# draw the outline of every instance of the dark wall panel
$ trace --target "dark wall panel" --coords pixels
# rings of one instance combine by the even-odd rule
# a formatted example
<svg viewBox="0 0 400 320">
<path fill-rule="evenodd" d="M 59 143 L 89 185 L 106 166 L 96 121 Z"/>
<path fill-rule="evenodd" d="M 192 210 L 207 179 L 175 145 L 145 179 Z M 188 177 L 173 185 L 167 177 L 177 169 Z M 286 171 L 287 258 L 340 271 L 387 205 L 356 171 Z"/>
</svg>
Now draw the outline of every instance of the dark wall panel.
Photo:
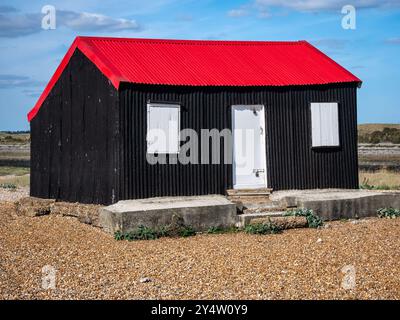
<svg viewBox="0 0 400 320">
<path fill-rule="evenodd" d="M 202 129 L 218 129 L 231 128 L 231 104 L 264 104 L 266 111 L 266 132 L 268 185 L 275 190 L 317 188 L 358 188 L 356 96 L 356 87 L 352 85 L 341 85 L 281 88 L 248 88 L 184 87 L 135 85 L 126 84 L 120 88 L 120 126 L 122 134 L 121 147 L 120 186 L 121 198 L 142 198 L 156 196 L 225 193 L 225 189 L 232 188 L 232 166 L 225 164 L 151 165 L 146 162 L 146 106 L 148 101 L 178 102 L 182 104 L 181 117 L 181 129 L 192 128 L 198 132 Z M 341 146 L 337 148 L 311 149 L 311 122 L 310 105 L 312 101 L 317 102 L 339 101 L 340 133 Z"/>
<path fill-rule="evenodd" d="M 43 104 L 37 115 L 31 122 L 32 147 L 31 152 L 31 196 L 87 203 L 110 203 L 118 199 L 118 162 L 119 156 L 118 93 L 101 72 L 81 52 L 77 50 L 55 86 Z"/>
<path fill-rule="evenodd" d="M 194 164 L 184 165 L 179 163 L 171 165 L 158 164 L 154 165 L 148 164 L 146 160 L 146 113 L 148 100 L 159 101 L 179 102 L 182 106 L 181 111 L 181 129 L 190 128 L 199 132 L 201 128 L 215 128 L 221 130 L 231 126 L 230 109 L 222 105 L 224 97 L 218 94 L 205 95 L 200 91 L 166 88 L 166 90 L 160 90 L 149 87 L 149 90 L 137 91 L 128 86 L 121 89 L 120 95 L 121 142 L 121 173 L 120 188 L 122 198 L 140 198 L 169 195 L 189 195 L 219 193 L 223 193 L 231 182 L 231 165 L 205 164 Z M 167 162 L 171 160 L 173 156 L 167 156 Z"/>
</svg>

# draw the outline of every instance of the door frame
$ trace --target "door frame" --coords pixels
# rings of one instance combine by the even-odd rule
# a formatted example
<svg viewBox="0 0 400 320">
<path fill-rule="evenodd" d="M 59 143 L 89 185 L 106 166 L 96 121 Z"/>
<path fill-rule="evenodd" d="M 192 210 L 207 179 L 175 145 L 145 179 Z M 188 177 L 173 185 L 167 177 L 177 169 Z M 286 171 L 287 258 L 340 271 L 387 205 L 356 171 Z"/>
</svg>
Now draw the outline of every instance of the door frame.
<svg viewBox="0 0 400 320">
<path fill-rule="evenodd" d="M 263 134 L 260 140 L 261 156 L 261 163 L 263 164 L 264 174 L 264 185 L 266 189 L 268 186 L 268 177 L 266 155 L 266 128 L 265 109 L 265 105 L 261 104 L 236 104 L 231 106 L 231 110 L 232 132 L 232 153 L 233 151 L 232 160 L 232 184 L 233 189 L 252 189 L 254 188 L 245 186 L 241 187 L 236 185 L 235 148 L 234 134 L 235 126 L 235 108 L 242 107 L 240 108 L 247 107 L 250 109 L 253 107 L 261 107 L 261 114 L 260 125 L 263 129 Z M 255 186 L 254 189 L 257 189 Z"/>
</svg>

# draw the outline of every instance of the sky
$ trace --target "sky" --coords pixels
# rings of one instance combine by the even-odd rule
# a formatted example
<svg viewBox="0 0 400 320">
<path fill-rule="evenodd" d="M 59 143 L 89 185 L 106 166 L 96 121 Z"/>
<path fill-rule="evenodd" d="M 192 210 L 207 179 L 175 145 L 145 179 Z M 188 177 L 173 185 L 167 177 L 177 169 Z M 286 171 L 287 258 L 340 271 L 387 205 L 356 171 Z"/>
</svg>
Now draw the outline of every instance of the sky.
<svg viewBox="0 0 400 320">
<path fill-rule="evenodd" d="M 76 36 L 81 35 L 150 38 L 225 40 L 307 40 L 364 81 L 362 87 L 358 92 L 358 123 L 400 123 L 400 0 L 233 0 L 229 1 L 213 0 L 74 0 L 55 0 L 37 1 L 16 0 L 10 1 L 0 0 L 0 131 L 29 130 L 26 114 L 33 106 Z M 42 29 L 42 20 L 45 15 L 41 9 L 47 5 L 54 6 L 56 14 L 56 29 Z M 343 28 L 342 21 L 347 15 L 341 10 L 346 4 L 355 7 L 355 29 Z"/>
</svg>

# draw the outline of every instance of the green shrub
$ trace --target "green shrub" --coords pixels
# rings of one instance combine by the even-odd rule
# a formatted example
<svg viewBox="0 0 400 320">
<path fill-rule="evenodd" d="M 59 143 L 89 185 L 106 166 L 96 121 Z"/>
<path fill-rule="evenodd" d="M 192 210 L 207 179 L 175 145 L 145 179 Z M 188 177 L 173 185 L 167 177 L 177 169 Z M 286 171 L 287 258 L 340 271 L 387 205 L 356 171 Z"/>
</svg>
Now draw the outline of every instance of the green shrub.
<svg viewBox="0 0 400 320">
<path fill-rule="evenodd" d="M 17 189 L 17 186 L 15 184 L 9 183 L 2 183 L 4 184 L 0 184 L 0 188 L 8 189 L 13 191 Z"/>
<path fill-rule="evenodd" d="M 399 209 L 395 209 L 390 207 L 391 208 L 381 208 L 377 210 L 378 217 L 381 218 L 395 218 L 400 217 L 400 211 Z"/>
<path fill-rule="evenodd" d="M 139 226 L 136 230 L 126 233 L 123 233 L 119 231 L 115 232 L 114 237 L 117 240 L 126 240 L 130 241 L 137 240 L 153 240 L 159 238 L 163 236 L 166 236 L 163 229 L 157 230 L 147 227 L 143 226 Z"/>
<path fill-rule="evenodd" d="M 125 235 L 120 231 L 116 231 L 114 234 L 114 239 L 120 241 L 120 240 L 124 240 L 125 239 Z"/>
<path fill-rule="evenodd" d="M 323 225 L 323 220 L 311 210 L 309 209 L 297 209 L 295 210 L 291 210 L 285 213 L 285 216 L 302 216 L 306 217 L 307 223 L 309 228 L 317 228 Z"/>
<path fill-rule="evenodd" d="M 161 237 L 166 237 L 170 236 L 170 232 L 169 232 L 168 228 L 169 227 L 163 226 L 162 227 L 158 229 L 158 236 Z"/>
<path fill-rule="evenodd" d="M 163 237 L 177 237 L 175 236 L 185 237 L 194 236 L 196 233 L 194 229 L 190 226 L 182 225 L 177 228 L 174 224 L 173 229 L 170 224 L 167 226 L 163 226 L 159 228 L 155 229 L 144 226 L 140 226 L 135 230 L 130 232 L 124 233 L 118 231 L 114 233 L 114 240 L 126 240 L 130 241 L 139 240 L 152 240 L 157 239 Z"/>
<path fill-rule="evenodd" d="M 219 234 L 224 233 L 224 230 L 222 228 L 218 227 L 210 227 L 206 232 L 206 233 L 211 234 Z"/>
<path fill-rule="evenodd" d="M 400 144 L 400 129 L 384 127 L 382 131 L 377 130 L 370 133 L 360 134 L 358 135 L 358 139 L 360 143 L 370 143 L 374 144 L 383 143 L 387 143 Z"/>
<path fill-rule="evenodd" d="M 159 233 L 155 230 L 151 228 L 143 226 L 139 226 L 135 231 L 129 232 L 125 235 L 125 239 L 129 241 L 138 240 L 153 240 L 159 238 Z"/>
<path fill-rule="evenodd" d="M 257 234 L 261 235 L 270 234 L 275 234 L 280 232 L 281 231 L 279 227 L 274 224 L 270 222 L 266 223 L 264 223 L 250 224 L 245 227 L 245 232 L 251 234 Z"/>
<path fill-rule="evenodd" d="M 206 233 L 211 234 L 220 234 L 231 233 L 235 233 L 241 231 L 241 229 L 237 227 L 232 226 L 232 227 L 225 228 L 217 227 L 210 227 L 206 232 Z"/>
<path fill-rule="evenodd" d="M 196 233 L 194 229 L 190 226 L 184 226 L 180 229 L 179 234 L 179 236 L 183 237 L 187 237 L 194 236 Z"/>
</svg>

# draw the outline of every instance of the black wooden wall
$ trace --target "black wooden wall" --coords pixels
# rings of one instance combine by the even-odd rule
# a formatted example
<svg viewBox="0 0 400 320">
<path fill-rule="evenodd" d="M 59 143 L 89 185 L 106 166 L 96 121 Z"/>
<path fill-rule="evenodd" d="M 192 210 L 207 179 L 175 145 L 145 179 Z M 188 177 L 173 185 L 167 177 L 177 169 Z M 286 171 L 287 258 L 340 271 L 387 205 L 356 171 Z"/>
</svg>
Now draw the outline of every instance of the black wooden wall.
<svg viewBox="0 0 400 320">
<path fill-rule="evenodd" d="M 44 198 L 52 198 L 74 202 L 93 203 L 110 203 L 117 198 L 118 166 L 118 92 L 90 61 L 78 50 L 77 50 L 36 116 L 31 122 L 31 195 Z"/>
<path fill-rule="evenodd" d="M 268 186 L 276 190 L 318 188 L 358 188 L 356 89 L 355 84 L 305 87 L 275 88 L 184 87 L 164 86 L 134 85 L 128 84 L 120 88 L 120 118 L 122 143 L 121 147 L 120 188 L 122 198 L 139 198 L 170 195 L 224 194 L 226 189 L 232 188 L 232 166 L 223 164 L 151 165 L 146 162 L 146 106 L 148 101 L 163 102 L 178 102 L 182 104 L 181 117 L 181 129 L 192 128 L 199 132 L 201 128 L 218 129 L 231 128 L 231 104 L 264 104 L 266 109 L 266 130 Z M 342 145 L 338 148 L 326 148 L 312 149 L 311 144 L 311 119 L 310 102 L 339 102 L 340 140 Z"/>
</svg>

